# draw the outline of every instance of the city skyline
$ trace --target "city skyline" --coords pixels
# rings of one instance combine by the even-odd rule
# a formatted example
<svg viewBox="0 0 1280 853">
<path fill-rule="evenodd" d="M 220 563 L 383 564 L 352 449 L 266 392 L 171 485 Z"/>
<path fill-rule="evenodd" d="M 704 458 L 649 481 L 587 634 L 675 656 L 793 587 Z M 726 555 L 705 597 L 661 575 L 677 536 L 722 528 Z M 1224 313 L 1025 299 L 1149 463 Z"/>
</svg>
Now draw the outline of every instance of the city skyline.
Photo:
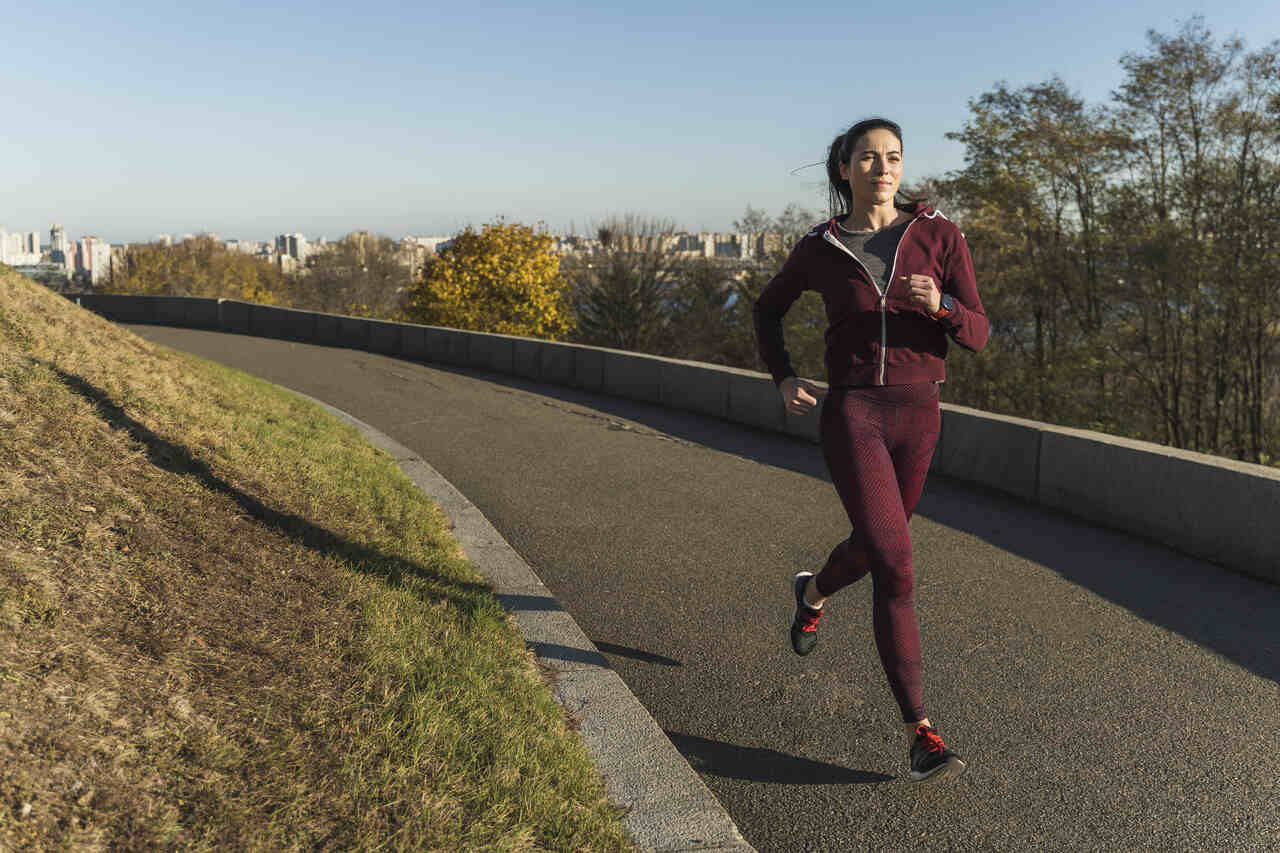
<svg viewBox="0 0 1280 853">
<path fill-rule="evenodd" d="M 6 190 L 0 198 L 0 223 L 38 229 L 75 211 L 75 230 L 115 243 L 146 241 L 155 235 L 212 232 L 248 240 L 293 231 L 332 238 L 360 229 L 385 235 L 449 234 L 498 219 L 581 233 L 612 216 L 634 213 L 689 231 L 728 231 L 749 205 L 775 216 L 790 203 L 821 212 L 825 205 L 822 159 L 832 136 L 862 117 L 882 113 L 903 125 L 906 183 L 962 168 L 964 148 L 945 136 L 964 127 L 970 101 L 1003 81 L 1016 88 L 1058 76 L 1089 105 L 1104 105 L 1122 79 L 1121 57 L 1146 50 L 1148 29 L 1170 35 L 1189 17 L 1203 13 L 1216 41 L 1239 35 L 1254 49 L 1280 36 L 1280 6 L 1225 0 L 1209 8 L 1202 0 L 1138 0 L 1018 9 L 992 3 L 915 5 L 909 12 L 865 13 L 832 3 L 797 8 L 657 2 L 636 9 L 584 8 L 555 0 L 534 9 L 512 5 L 408 8 L 374 0 L 355 15 L 337 3 L 225 4 L 217 11 L 144 4 L 115 8 L 72 0 L 60 12 L 77 22 L 50 51 L 46 21 L 33 14 L 6 19 L 6 85 L 0 87 L 0 111 L 21 130 L 0 138 Z"/>
<path fill-rule="evenodd" d="M 326 245 L 349 235 L 363 232 L 391 239 L 396 242 L 408 241 L 433 249 L 440 243 L 450 240 L 462 230 L 448 234 L 404 234 L 399 237 L 366 229 L 353 229 L 331 239 L 326 235 L 308 235 L 302 232 L 288 231 L 265 238 L 257 237 L 228 236 L 212 231 L 188 232 L 180 234 L 161 232 L 139 240 L 112 241 L 95 234 L 84 233 L 70 242 L 85 239 L 100 240 L 113 247 L 119 247 L 160 242 L 168 246 L 189 239 L 209 237 L 234 249 L 246 250 L 249 245 L 259 248 L 274 245 L 279 249 L 282 239 L 290 238 L 305 245 Z M 0 250 L 4 249 L 7 239 L 22 238 L 23 252 L 44 253 L 57 249 L 58 241 L 51 233 L 48 243 L 44 241 L 39 231 L 10 231 L 0 224 Z M 687 229 L 673 227 L 660 233 L 667 235 L 688 234 L 702 237 L 746 234 L 732 228 L 722 229 Z M 594 239 L 595 229 L 580 229 L 574 230 L 565 229 L 549 231 L 553 236 Z M 75 229 L 67 229 L 60 223 L 54 223 L 47 231 L 59 230 L 75 234 Z M 293 249 L 294 258 L 299 256 L 298 250 Z M 5 262 L 4 256 L 0 253 L 0 262 Z"/>
<path fill-rule="evenodd" d="M 313 242 L 300 232 L 282 233 L 269 240 L 225 238 L 215 233 L 184 234 L 177 240 L 165 232 L 145 241 L 111 243 L 94 234 L 69 240 L 64 224 L 54 222 L 49 229 L 49 243 L 44 245 L 38 232 L 12 232 L 0 224 L 0 262 L 39 281 L 67 283 L 77 278 L 95 287 L 114 278 L 133 247 L 159 244 L 168 248 L 191 239 L 211 239 L 223 245 L 227 251 L 250 255 L 278 267 L 285 274 L 306 274 L 311 256 L 328 252 L 336 245 L 321 237 Z M 732 262 L 753 261 L 782 246 L 783 234 L 772 230 L 749 232 L 693 232 L 670 229 L 659 233 L 654 247 L 668 256 L 690 259 L 698 257 Z M 419 268 L 428 256 L 436 253 L 456 235 L 437 236 L 407 235 L 398 240 L 391 238 L 398 260 L 411 269 Z M 561 233 L 553 236 L 550 251 L 560 255 L 593 255 L 603 250 L 605 243 L 594 234 Z M 370 232 L 351 232 L 342 239 Z"/>
</svg>

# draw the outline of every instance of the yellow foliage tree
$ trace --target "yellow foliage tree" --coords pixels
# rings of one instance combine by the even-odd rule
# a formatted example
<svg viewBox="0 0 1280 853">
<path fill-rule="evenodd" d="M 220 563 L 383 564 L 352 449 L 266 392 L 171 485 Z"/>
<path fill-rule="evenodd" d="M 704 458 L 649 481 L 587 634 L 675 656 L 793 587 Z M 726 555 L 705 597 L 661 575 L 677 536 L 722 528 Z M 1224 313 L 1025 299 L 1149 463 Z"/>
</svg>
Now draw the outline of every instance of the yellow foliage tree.
<svg viewBox="0 0 1280 853">
<path fill-rule="evenodd" d="M 145 295 L 172 295 L 237 299 L 267 305 L 288 304 L 291 285 L 287 277 L 267 261 L 230 251 L 216 239 L 202 235 L 170 247 L 157 243 L 131 245 L 126 249 L 120 271 L 114 273 L 103 292 Z"/>
<path fill-rule="evenodd" d="M 574 328 L 574 321 L 551 235 L 528 226 L 501 222 L 486 224 L 478 234 L 470 225 L 435 257 L 429 259 L 408 293 L 406 314 L 414 322 L 468 330 L 559 340 Z"/>
</svg>

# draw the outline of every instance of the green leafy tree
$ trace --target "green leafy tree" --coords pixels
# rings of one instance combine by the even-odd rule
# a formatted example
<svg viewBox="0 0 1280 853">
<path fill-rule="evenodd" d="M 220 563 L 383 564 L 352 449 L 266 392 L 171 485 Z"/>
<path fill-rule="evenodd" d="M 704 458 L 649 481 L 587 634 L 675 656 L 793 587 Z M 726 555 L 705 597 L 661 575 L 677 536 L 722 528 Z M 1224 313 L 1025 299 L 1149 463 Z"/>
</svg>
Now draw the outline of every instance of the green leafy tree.
<svg viewBox="0 0 1280 853">
<path fill-rule="evenodd" d="M 560 274 L 560 261 L 549 234 L 524 225 L 499 222 L 484 225 L 479 233 L 469 226 L 459 234 L 435 257 L 428 259 L 419 278 L 409 290 L 406 314 L 413 322 L 471 330 L 561 340 L 575 327 L 568 303 L 564 281 Z"/>
<path fill-rule="evenodd" d="M 1280 136 L 1280 41 L 1250 53 L 1239 38 L 1216 41 L 1201 17 L 1194 17 L 1172 36 L 1149 31 L 1146 52 L 1126 54 L 1120 62 L 1127 75 L 1116 95 L 1118 118 L 1130 129 L 1125 164 L 1135 177 L 1112 210 L 1113 228 L 1121 236 L 1116 251 L 1124 266 L 1123 303 L 1130 307 L 1122 343 L 1138 357 L 1133 365 L 1142 393 L 1159 417 L 1157 439 L 1181 447 L 1261 460 L 1273 425 L 1266 424 L 1267 388 L 1275 381 L 1277 340 L 1265 330 L 1280 319 L 1272 283 L 1280 270 L 1274 222 L 1280 210 L 1277 142 Z"/>
<path fill-rule="evenodd" d="M 1101 279 L 1102 240 L 1098 198 L 1107 191 L 1108 164 L 1116 161 L 1122 141 L 1108 132 L 1102 111 L 1088 108 L 1058 77 L 1014 91 L 1002 84 L 970 102 L 971 116 L 961 132 L 946 135 L 966 145 L 966 167 L 946 180 L 932 182 L 931 191 L 947 198 L 952 217 L 963 213 L 964 230 L 977 266 L 984 272 L 982 289 L 989 311 L 1002 322 L 986 357 L 988 365 L 959 363 L 957 378 L 1000 361 L 1004 370 L 990 376 L 1005 387 L 980 389 L 968 381 L 954 383 L 963 392 L 1001 399 L 1000 406 L 1040 419 L 1075 418 L 1096 411 L 1108 392 L 1106 363 L 1097 356 L 1108 296 Z"/>
<path fill-rule="evenodd" d="M 932 184 L 969 240 L 993 336 L 981 359 L 960 359 L 949 366 L 958 403 L 1111 432 L 1253 461 L 1274 460 L 1279 439 L 1280 307 L 1272 292 L 1280 266 L 1280 240 L 1273 224 L 1280 215 L 1280 41 L 1249 53 L 1239 39 L 1216 40 L 1198 16 L 1171 35 L 1148 31 L 1146 49 L 1120 59 L 1125 75 L 1109 107 L 1088 107 L 1057 78 L 1015 91 L 1002 84 L 970 102 L 970 120 L 952 137 L 966 146 L 966 166 Z"/>
</svg>

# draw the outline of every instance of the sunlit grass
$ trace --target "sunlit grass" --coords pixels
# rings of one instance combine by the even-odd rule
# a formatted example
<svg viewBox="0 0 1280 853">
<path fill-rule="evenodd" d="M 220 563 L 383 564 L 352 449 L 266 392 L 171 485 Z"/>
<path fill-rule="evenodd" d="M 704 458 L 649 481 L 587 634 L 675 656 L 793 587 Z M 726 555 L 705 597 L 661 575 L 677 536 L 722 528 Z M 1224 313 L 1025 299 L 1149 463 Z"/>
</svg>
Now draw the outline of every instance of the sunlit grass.
<svg viewBox="0 0 1280 853">
<path fill-rule="evenodd" d="M 580 741 L 545 687 L 517 631 L 450 538 L 444 514 L 409 483 L 391 458 L 308 402 L 240 373 L 148 344 L 9 271 L 0 271 L 0 767 L 0 849 L 230 849 L 631 850 Z"/>
</svg>

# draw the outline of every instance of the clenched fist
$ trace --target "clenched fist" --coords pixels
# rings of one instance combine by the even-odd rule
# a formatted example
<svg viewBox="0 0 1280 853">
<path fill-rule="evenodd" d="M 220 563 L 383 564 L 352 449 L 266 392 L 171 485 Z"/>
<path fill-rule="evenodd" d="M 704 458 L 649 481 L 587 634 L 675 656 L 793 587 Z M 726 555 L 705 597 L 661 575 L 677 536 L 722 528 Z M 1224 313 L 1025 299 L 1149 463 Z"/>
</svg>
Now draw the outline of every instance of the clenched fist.
<svg viewBox="0 0 1280 853">
<path fill-rule="evenodd" d="M 779 388 L 786 410 L 792 414 L 805 415 L 817 404 L 819 399 L 826 396 L 827 390 L 807 380 L 792 376 L 785 379 L 780 383 Z"/>
<path fill-rule="evenodd" d="M 930 276 L 912 274 L 908 276 L 899 276 L 898 281 L 903 283 L 905 299 L 912 305 L 923 309 L 930 315 L 936 314 L 940 308 L 941 300 L 941 291 Z"/>
</svg>

